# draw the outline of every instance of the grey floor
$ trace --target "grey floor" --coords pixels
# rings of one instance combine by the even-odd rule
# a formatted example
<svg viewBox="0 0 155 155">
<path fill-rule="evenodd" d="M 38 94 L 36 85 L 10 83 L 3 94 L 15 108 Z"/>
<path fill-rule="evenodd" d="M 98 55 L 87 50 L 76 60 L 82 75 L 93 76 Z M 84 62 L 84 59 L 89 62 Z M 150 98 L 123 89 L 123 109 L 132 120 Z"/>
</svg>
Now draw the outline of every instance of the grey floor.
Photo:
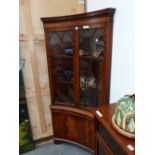
<svg viewBox="0 0 155 155">
<path fill-rule="evenodd" d="M 93 155 L 92 153 L 86 150 L 85 149 L 75 145 L 68 143 L 56 144 L 50 143 L 46 143 L 48 144 L 43 144 L 39 146 L 34 150 L 23 154 L 21 155 Z"/>
</svg>

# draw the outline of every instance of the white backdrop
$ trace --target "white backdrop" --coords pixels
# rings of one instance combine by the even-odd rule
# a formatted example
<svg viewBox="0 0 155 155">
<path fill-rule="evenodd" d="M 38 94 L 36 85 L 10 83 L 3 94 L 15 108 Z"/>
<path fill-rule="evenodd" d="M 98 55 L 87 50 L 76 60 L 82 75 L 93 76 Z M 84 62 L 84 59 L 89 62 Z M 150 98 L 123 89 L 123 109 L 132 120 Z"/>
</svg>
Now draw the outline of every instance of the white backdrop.
<svg viewBox="0 0 155 155">
<path fill-rule="evenodd" d="M 134 0 L 100 0 L 94 1 L 96 0 L 87 0 L 87 11 L 93 11 L 110 7 L 112 8 L 116 8 L 115 16 L 114 17 L 113 36 L 113 40 L 112 61 L 111 80 L 110 97 L 110 102 L 112 103 L 116 101 L 124 95 L 127 94 L 131 94 L 135 93 L 134 78 Z"/>
</svg>

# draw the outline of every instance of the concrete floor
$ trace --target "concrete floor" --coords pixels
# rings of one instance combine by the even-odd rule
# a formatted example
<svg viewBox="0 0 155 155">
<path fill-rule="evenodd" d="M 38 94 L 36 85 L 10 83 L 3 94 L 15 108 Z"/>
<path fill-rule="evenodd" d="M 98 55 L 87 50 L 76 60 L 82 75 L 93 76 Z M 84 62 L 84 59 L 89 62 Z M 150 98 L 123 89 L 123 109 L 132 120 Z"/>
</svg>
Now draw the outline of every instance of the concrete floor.
<svg viewBox="0 0 155 155">
<path fill-rule="evenodd" d="M 79 146 L 68 143 L 54 144 L 51 142 L 50 143 L 39 145 L 38 148 L 37 146 L 35 150 L 22 154 L 23 155 L 93 155 L 92 153 L 87 150 L 86 150 L 83 148 L 79 147 Z"/>
</svg>

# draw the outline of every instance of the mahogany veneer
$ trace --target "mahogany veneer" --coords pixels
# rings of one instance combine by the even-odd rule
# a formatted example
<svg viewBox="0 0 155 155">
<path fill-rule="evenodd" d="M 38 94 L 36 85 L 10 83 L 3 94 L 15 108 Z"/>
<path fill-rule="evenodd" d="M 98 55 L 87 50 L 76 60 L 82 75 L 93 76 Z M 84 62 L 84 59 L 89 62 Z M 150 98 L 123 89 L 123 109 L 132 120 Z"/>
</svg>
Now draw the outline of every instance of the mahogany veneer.
<svg viewBox="0 0 155 155">
<path fill-rule="evenodd" d="M 116 9 L 110 8 L 102 10 L 87 13 L 67 16 L 57 17 L 51 17 L 41 18 L 44 27 L 46 48 L 48 67 L 51 97 L 52 100 L 51 111 L 53 123 L 54 139 L 62 141 L 68 141 L 79 144 L 93 151 L 95 150 L 94 131 L 94 112 L 97 107 L 105 104 L 109 104 L 110 80 L 111 61 L 112 45 L 112 38 L 113 16 Z M 89 64 L 88 69 L 84 69 L 88 76 L 88 72 L 94 75 L 96 83 L 93 87 L 86 90 L 82 90 L 80 80 L 81 77 L 80 72 L 82 67 L 84 67 L 82 64 Z M 97 50 L 103 51 L 100 56 L 94 58 L 93 56 L 94 49 Z M 66 78 L 62 72 L 67 71 L 71 76 Z M 84 55 L 81 56 L 79 52 L 82 48 Z M 69 55 L 66 55 L 66 51 L 73 52 Z M 89 52 L 89 56 L 85 54 Z"/>
</svg>

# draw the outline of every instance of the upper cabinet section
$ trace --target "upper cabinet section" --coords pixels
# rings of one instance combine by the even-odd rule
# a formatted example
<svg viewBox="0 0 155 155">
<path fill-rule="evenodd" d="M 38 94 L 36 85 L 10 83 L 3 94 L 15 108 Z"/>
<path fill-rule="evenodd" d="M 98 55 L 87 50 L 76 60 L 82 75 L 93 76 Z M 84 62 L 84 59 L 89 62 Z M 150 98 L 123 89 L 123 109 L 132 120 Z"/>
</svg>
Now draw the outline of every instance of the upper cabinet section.
<svg viewBox="0 0 155 155">
<path fill-rule="evenodd" d="M 68 16 L 57 17 L 41 18 L 44 27 L 46 46 L 48 65 L 49 76 L 51 92 L 52 103 L 59 105 L 67 105 L 82 108 L 96 107 L 105 103 L 109 103 L 110 81 L 111 60 L 112 40 L 112 36 L 113 16 L 116 9 L 106 9 L 93 12 L 87 13 Z"/>
</svg>

